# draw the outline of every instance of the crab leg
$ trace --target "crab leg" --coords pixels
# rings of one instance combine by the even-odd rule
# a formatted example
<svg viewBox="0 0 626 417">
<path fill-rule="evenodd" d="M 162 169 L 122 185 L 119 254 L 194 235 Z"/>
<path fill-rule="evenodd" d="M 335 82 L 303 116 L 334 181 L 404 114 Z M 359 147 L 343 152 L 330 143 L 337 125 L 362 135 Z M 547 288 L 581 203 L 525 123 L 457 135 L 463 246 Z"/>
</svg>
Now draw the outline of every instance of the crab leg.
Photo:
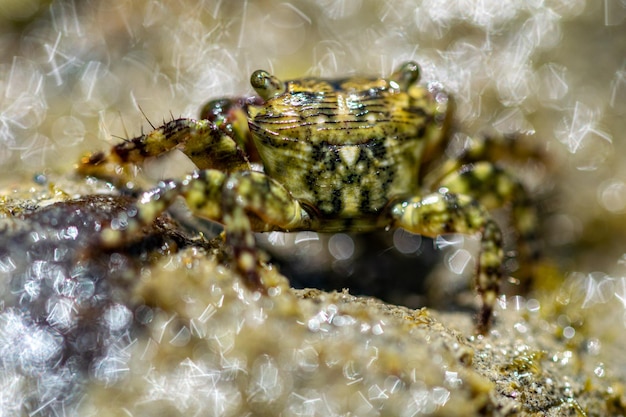
<svg viewBox="0 0 626 417">
<path fill-rule="evenodd" d="M 439 185 L 450 192 L 472 196 L 483 206 L 488 209 L 503 207 L 510 203 L 512 210 L 512 219 L 517 235 L 518 261 L 520 268 L 515 274 L 524 286 L 528 286 L 532 280 L 534 273 L 533 266 L 537 265 L 541 254 L 540 240 L 538 236 L 538 217 L 537 208 L 527 194 L 521 182 L 510 172 L 487 161 L 483 161 L 465 165 L 442 179 Z"/>
<path fill-rule="evenodd" d="M 500 230 L 487 211 L 474 199 L 465 195 L 449 193 L 435 193 L 422 197 L 417 197 L 395 203 L 391 206 L 390 211 L 394 226 L 403 228 L 411 232 L 431 237 L 447 233 L 480 234 L 481 238 L 475 285 L 477 293 L 482 297 L 482 307 L 478 317 L 477 331 L 482 334 L 487 331 L 498 292 L 499 283 L 503 273 L 502 268 L 503 257 L 502 240 Z"/>
<path fill-rule="evenodd" d="M 206 170 L 197 172 L 181 181 L 171 181 L 161 182 L 158 188 L 143 193 L 139 198 L 134 208 L 128 211 L 137 213 L 127 220 L 127 227 L 118 230 L 108 229 L 102 232 L 104 246 L 112 247 L 131 240 L 139 228 L 150 224 L 180 196 L 184 198 L 189 208 L 194 214 L 223 224 L 228 242 L 233 249 L 237 269 L 254 289 L 263 289 L 258 272 L 258 256 L 253 233 L 262 231 L 279 230 L 289 231 L 295 229 L 306 228 L 310 221 L 308 214 L 283 186 L 262 173 L 249 171 L 232 173 L 226 173 L 216 170 Z"/>
<path fill-rule="evenodd" d="M 147 158 L 159 156 L 175 149 L 179 149 L 192 160 L 199 169 L 217 169 L 227 172 L 250 170 L 250 165 L 244 153 L 239 147 L 234 140 L 213 123 L 207 120 L 181 119 L 175 119 L 148 133 L 113 146 L 109 154 L 100 152 L 89 155 L 82 158 L 77 169 L 78 173 L 106 180 L 123 189 L 128 181 L 132 180 L 131 168 L 144 162 Z"/>
</svg>

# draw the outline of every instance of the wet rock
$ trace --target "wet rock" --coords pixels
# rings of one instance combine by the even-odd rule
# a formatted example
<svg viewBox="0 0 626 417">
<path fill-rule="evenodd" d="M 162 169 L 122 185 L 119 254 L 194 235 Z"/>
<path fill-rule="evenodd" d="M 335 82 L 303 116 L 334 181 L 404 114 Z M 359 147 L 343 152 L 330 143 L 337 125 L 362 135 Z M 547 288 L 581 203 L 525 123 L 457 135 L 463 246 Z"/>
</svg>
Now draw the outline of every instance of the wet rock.
<svg viewBox="0 0 626 417">
<path fill-rule="evenodd" d="M 272 265 L 264 265 L 259 272 L 271 288 L 265 296 L 249 290 L 227 264 L 228 250 L 219 240 L 210 243 L 191 234 L 166 214 L 137 236 L 136 241 L 103 251 L 98 235 L 102 228 L 124 215 L 132 198 L 95 193 L 73 198 L 69 189 L 54 198 L 45 191 L 27 199 L 14 193 L 15 198 L 5 201 L 0 262 L 4 304 L 0 313 L 1 385 L 12 389 L 2 392 L 4 404 L 17 414 L 64 412 L 69 415 L 216 415 L 402 415 L 619 415 L 625 411 L 618 383 L 593 371 L 599 358 L 558 334 L 544 310 L 518 296 L 501 303 L 492 332 L 485 337 L 473 337 L 472 314 L 415 310 L 341 292 L 290 289 L 288 280 Z"/>
</svg>

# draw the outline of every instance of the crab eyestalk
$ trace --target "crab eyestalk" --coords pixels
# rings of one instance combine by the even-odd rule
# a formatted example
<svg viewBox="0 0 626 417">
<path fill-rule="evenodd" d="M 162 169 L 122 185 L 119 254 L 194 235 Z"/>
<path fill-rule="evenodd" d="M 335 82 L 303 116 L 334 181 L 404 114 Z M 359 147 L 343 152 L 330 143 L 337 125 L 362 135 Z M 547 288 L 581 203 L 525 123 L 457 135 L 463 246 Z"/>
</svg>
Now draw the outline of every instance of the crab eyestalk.
<svg viewBox="0 0 626 417">
<path fill-rule="evenodd" d="M 419 80 L 420 76 L 420 70 L 419 66 L 416 62 L 410 61 L 404 63 L 391 74 L 390 80 L 396 83 L 401 91 L 407 91 L 411 85 L 415 84 Z"/>
<path fill-rule="evenodd" d="M 250 83 L 258 95 L 265 100 L 268 100 L 279 95 L 284 93 L 286 91 L 285 84 L 276 77 L 263 70 L 256 70 L 251 76 Z"/>
</svg>

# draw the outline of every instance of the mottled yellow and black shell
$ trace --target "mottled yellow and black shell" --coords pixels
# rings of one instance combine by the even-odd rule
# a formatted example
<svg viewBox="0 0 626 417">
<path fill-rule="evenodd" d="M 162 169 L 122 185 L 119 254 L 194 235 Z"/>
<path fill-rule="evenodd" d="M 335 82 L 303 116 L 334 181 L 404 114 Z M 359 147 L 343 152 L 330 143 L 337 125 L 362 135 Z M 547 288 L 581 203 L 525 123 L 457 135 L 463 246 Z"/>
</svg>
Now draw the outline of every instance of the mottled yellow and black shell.
<svg viewBox="0 0 626 417">
<path fill-rule="evenodd" d="M 442 139 L 447 113 L 447 95 L 438 89 L 415 84 L 402 88 L 396 81 L 385 79 L 350 78 L 337 80 L 310 78 L 285 82 L 284 92 L 268 99 L 264 105 L 249 107 L 250 127 L 255 145 L 261 157 L 266 173 L 287 188 L 295 198 L 322 217 L 328 219 L 342 219 L 375 217 L 388 202 L 399 196 L 414 195 L 419 187 L 418 176 L 425 150 L 433 147 Z"/>
</svg>

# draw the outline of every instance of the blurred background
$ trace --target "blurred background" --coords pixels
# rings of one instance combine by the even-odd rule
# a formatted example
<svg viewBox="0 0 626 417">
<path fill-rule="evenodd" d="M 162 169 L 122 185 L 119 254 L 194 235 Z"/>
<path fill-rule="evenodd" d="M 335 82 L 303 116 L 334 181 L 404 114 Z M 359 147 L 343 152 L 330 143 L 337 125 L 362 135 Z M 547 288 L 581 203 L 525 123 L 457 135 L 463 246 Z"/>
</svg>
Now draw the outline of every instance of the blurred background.
<svg viewBox="0 0 626 417">
<path fill-rule="evenodd" d="M 548 166 L 522 164 L 517 168 L 531 190 L 541 194 L 548 215 L 542 227 L 550 252 L 565 272 L 570 288 L 576 288 L 582 303 L 615 303 L 624 327 L 626 243 L 626 137 L 626 0 L 547 0 L 521 1 L 366 0 L 132 1 L 50 1 L 0 0 L 0 181 L 5 189 L 31 182 L 34 175 L 70 174 L 78 157 L 87 151 L 102 150 L 174 117 L 196 117 L 201 105 L 211 98 L 251 94 L 248 75 L 259 67 L 285 79 L 304 76 L 343 76 L 357 73 L 386 76 L 402 61 L 415 60 L 421 64 L 423 80 L 440 82 L 456 99 L 456 125 L 468 135 L 490 128 L 505 133 L 521 132 L 548 155 Z M 266 246 L 274 246 L 276 258 L 297 259 L 302 278 L 295 277 L 294 285 L 325 286 L 313 265 L 329 265 L 337 277 L 356 276 L 356 280 L 335 282 L 334 287 L 350 286 L 358 293 L 377 285 L 390 289 L 395 286 L 376 281 L 377 269 L 400 265 L 411 274 L 419 261 L 427 269 L 438 262 L 425 254 L 447 247 L 444 266 L 448 275 L 463 276 L 472 262 L 458 238 L 432 242 L 400 232 L 378 237 L 373 250 L 359 243 L 364 239 L 341 234 L 331 237 L 308 233 L 291 236 L 273 234 L 261 238 Z M 178 163 L 156 163 L 146 169 L 156 176 L 177 176 L 194 168 L 175 154 Z M 394 254 L 385 261 L 377 255 L 393 247 Z M 419 305 L 423 300 L 401 300 L 406 305 Z M 358 256 L 368 261 L 361 264 L 352 262 Z M 446 287 L 446 283 L 436 281 L 433 287 Z M 288 260 L 283 269 L 291 276 Z M 398 294 L 385 294 L 393 302 Z"/>
<path fill-rule="evenodd" d="M 65 1 L 0 0 L 0 180 L 2 201 L 16 190 L 71 177 L 76 160 L 86 152 L 104 149 L 174 117 L 196 117 L 203 103 L 213 98 L 251 94 L 248 77 L 256 69 L 265 69 L 284 79 L 304 76 L 387 75 L 404 60 L 419 61 L 424 82 L 440 82 L 454 97 L 457 108 L 455 123 L 467 135 L 491 128 L 504 133 L 518 133 L 547 155 L 546 165 L 527 161 L 513 167 L 539 197 L 547 216 L 541 226 L 550 258 L 564 271 L 557 282 L 537 281 L 535 297 L 548 292 L 549 302 L 542 300 L 541 309 L 564 310 L 555 316 L 563 337 L 577 344 L 576 332 L 585 325 L 584 342 L 577 347 L 598 356 L 598 378 L 607 368 L 619 376 L 626 375 L 623 353 L 626 342 L 626 79 L 626 0 L 311 0 L 271 1 L 267 0 Z M 352 293 L 365 293 L 413 307 L 423 305 L 423 292 L 441 293 L 427 300 L 448 302 L 445 292 L 467 284 L 472 262 L 463 237 L 450 236 L 432 241 L 397 230 L 372 236 L 323 236 L 313 233 L 259 235 L 295 286 L 350 288 Z M 194 166 L 177 155 L 147 165 L 149 175 L 167 178 L 189 172 Z M 5 354 L 26 331 L 4 329 L 9 314 L 0 314 L 0 368 L 13 357 Z M 538 311 L 538 299 L 519 299 L 520 310 Z M 416 271 L 434 269 L 430 283 L 415 280 Z M 0 272 L 8 283 L 12 266 L 0 263 Z M 31 357 L 41 358 L 34 343 Z M 0 291 L 9 298 L 8 288 Z"/>
</svg>

